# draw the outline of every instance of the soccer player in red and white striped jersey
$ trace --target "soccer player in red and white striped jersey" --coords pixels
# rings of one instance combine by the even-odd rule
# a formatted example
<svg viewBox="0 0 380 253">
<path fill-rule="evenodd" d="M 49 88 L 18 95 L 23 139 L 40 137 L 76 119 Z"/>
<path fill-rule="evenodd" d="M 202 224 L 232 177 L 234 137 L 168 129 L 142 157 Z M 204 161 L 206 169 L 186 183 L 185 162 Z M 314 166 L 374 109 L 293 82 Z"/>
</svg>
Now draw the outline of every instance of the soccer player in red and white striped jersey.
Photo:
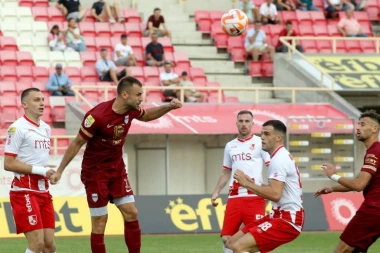
<svg viewBox="0 0 380 253">
<path fill-rule="evenodd" d="M 26 253 L 54 253 L 56 250 L 54 239 L 55 221 L 55 215 L 52 201 L 52 197 L 49 192 L 49 186 L 48 179 L 55 171 L 47 163 L 49 159 L 51 127 L 44 122 L 39 118 L 43 115 L 44 107 L 44 98 L 39 89 L 34 88 L 30 88 L 23 91 L 21 98 L 22 105 L 25 111 L 25 115 L 14 122 L 8 129 L 5 148 L 4 168 L 8 171 L 14 172 L 14 177 L 10 191 L 10 201 L 14 218 L 17 233 L 24 233 L 29 243 Z"/>
</svg>

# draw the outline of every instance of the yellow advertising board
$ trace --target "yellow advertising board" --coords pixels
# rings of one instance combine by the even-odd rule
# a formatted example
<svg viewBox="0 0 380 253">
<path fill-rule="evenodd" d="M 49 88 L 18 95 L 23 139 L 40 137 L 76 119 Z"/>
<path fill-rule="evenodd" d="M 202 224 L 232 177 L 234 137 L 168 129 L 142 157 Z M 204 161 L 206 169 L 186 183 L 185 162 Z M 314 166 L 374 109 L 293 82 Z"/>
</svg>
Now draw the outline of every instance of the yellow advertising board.
<svg viewBox="0 0 380 253">
<path fill-rule="evenodd" d="M 333 77 L 336 82 L 341 88 L 346 89 L 380 89 L 380 56 L 309 56 L 307 58 L 314 64 L 318 67 L 317 68 Z"/>
</svg>

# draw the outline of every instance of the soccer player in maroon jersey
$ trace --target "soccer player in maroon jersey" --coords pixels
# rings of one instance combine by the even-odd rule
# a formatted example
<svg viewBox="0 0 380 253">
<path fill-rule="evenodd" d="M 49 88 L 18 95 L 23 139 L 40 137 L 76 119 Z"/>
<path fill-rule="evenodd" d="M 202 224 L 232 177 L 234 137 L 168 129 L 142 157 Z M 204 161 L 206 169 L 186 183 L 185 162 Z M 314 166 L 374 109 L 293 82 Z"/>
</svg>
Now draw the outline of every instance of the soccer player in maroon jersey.
<svg viewBox="0 0 380 253">
<path fill-rule="evenodd" d="M 132 120 L 150 121 L 158 118 L 172 110 L 180 108 L 182 104 L 179 100 L 173 99 L 169 104 L 144 110 L 140 107 L 143 91 L 140 81 L 132 77 L 126 77 L 120 81 L 117 87 L 117 98 L 101 103 L 86 113 L 78 135 L 69 146 L 57 171 L 50 179 L 52 184 L 57 183 L 66 167 L 75 156 L 83 145 L 87 142 L 82 164 L 81 180 L 85 186 L 92 221 L 91 248 L 93 253 L 105 253 L 104 234 L 108 214 L 107 205 L 110 200 L 118 207 L 124 219 L 124 236 L 129 253 L 140 253 L 141 243 L 141 235 L 133 193 L 127 176 L 123 159 L 123 148 Z"/>
<path fill-rule="evenodd" d="M 352 219 L 348 224 L 340 237 L 340 240 L 334 252 L 336 253 L 361 252 L 367 252 L 368 249 L 380 236 L 380 155 L 379 128 L 380 130 L 380 115 L 373 110 L 369 110 L 361 114 L 359 120 L 359 124 L 357 128 L 357 139 L 363 143 L 367 149 L 364 159 L 364 163 L 359 174 L 353 179 L 342 177 L 337 175 L 333 165 L 329 163 L 325 163 L 322 167 L 329 178 L 341 185 L 330 188 L 326 187 L 318 190 L 314 195 L 317 196 L 334 192 L 363 191 L 364 201 Z"/>
</svg>

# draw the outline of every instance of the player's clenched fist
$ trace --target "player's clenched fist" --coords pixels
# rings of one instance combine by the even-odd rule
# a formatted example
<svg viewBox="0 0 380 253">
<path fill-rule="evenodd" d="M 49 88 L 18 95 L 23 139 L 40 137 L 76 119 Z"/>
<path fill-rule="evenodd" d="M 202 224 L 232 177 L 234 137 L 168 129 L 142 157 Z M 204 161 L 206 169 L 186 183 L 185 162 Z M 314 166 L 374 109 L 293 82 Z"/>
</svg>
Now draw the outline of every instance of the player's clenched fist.
<svg viewBox="0 0 380 253">
<path fill-rule="evenodd" d="M 219 198 L 219 194 L 218 193 L 214 193 L 211 198 L 212 205 L 215 207 L 218 206 L 219 203 L 217 201 L 218 196 Z"/>
<path fill-rule="evenodd" d="M 322 188 L 318 190 L 314 193 L 314 197 L 317 197 L 323 194 L 328 194 L 333 192 L 332 188 L 327 187 L 323 187 L 325 188 Z"/>
<path fill-rule="evenodd" d="M 238 181 L 237 182 L 243 187 L 245 187 L 250 183 L 254 183 L 254 180 L 252 179 L 242 171 L 241 170 L 237 170 L 234 175 L 234 179 Z"/>
<path fill-rule="evenodd" d="M 53 185 L 57 183 L 60 179 L 62 174 L 59 172 L 55 172 L 49 179 L 51 184 L 53 184 Z"/>
<path fill-rule="evenodd" d="M 171 100 L 170 104 L 169 104 L 172 109 L 177 109 L 182 107 L 182 103 L 177 99 L 172 99 L 174 100 Z"/>
</svg>

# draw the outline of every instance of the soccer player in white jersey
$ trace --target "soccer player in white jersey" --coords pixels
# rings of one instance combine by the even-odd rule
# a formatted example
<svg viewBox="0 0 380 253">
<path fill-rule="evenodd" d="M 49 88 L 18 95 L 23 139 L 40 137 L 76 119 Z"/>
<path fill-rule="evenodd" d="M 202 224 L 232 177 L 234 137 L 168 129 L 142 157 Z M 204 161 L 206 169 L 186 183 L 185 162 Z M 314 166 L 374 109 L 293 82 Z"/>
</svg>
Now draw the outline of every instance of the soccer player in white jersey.
<svg viewBox="0 0 380 253">
<path fill-rule="evenodd" d="M 271 120 L 264 123 L 261 133 L 262 145 L 263 150 L 267 151 L 272 156 L 268 170 L 268 185 L 259 185 L 241 170 L 235 172 L 234 177 L 240 184 L 248 190 L 264 198 L 272 201 L 273 208 L 272 213 L 257 221 L 253 222 L 234 235 L 227 243 L 227 247 L 233 250 L 234 253 L 251 252 L 269 252 L 281 245 L 289 242 L 297 238 L 303 228 L 304 218 L 304 212 L 302 204 L 302 186 L 298 169 L 292 156 L 283 145 L 286 134 L 286 127 L 280 120 Z"/>
<path fill-rule="evenodd" d="M 217 199 L 221 190 L 224 188 L 228 181 L 230 188 L 229 193 L 221 236 L 224 246 L 224 253 L 233 252 L 229 249 L 225 248 L 225 244 L 231 236 L 238 232 L 243 223 L 246 225 L 254 221 L 262 218 L 265 214 L 265 199 L 246 189 L 240 186 L 238 182 L 233 179 L 231 175 L 238 169 L 242 170 L 260 186 L 262 182 L 262 170 L 264 162 L 267 166 L 270 161 L 270 157 L 268 153 L 262 150 L 260 137 L 253 135 L 252 131 L 253 123 L 253 116 L 250 111 L 245 110 L 238 112 L 236 125 L 239 133 L 238 138 L 236 138 L 226 144 L 224 153 L 223 170 L 211 199 L 214 206 L 218 205 Z"/>
<path fill-rule="evenodd" d="M 10 191 L 10 201 L 16 227 L 17 234 L 24 233 L 29 243 L 25 253 L 52 253 L 56 252 L 56 246 L 54 241 L 55 219 L 55 215 L 53 207 L 52 198 L 48 190 L 49 185 L 48 179 L 55 171 L 47 163 L 49 159 L 51 128 L 39 118 L 43 115 L 44 109 L 44 98 L 39 89 L 34 88 L 30 88 L 23 91 L 21 97 L 22 105 L 25 111 L 25 115 L 13 123 L 8 129 L 5 148 L 4 168 L 8 171 L 14 172 L 14 177 Z"/>
</svg>

